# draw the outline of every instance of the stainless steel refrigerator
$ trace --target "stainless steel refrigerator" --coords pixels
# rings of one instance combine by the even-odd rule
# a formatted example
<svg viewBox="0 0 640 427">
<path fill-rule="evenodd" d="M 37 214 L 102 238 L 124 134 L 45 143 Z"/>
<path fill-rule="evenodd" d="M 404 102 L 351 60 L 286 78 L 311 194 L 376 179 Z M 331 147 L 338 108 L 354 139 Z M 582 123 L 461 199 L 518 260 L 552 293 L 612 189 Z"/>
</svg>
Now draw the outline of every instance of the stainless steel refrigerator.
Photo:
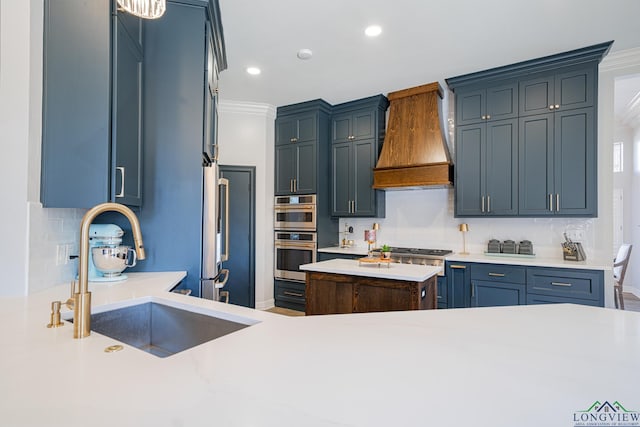
<svg viewBox="0 0 640 427">
<path fill-rule="evenodd" d="M 229 183 L 227 179 L 219 177 L 218 164 L 203 152 L 203 195 L 202 240 L 202 270 L 200 282 L 201 287 L 200 294 L 203 298 L 217 300 L 228 300 L 228 291 L 223 289 L 229 277 L 230 271 L 222 266 L 222 262 L 229 260 Z"/>
</svg>

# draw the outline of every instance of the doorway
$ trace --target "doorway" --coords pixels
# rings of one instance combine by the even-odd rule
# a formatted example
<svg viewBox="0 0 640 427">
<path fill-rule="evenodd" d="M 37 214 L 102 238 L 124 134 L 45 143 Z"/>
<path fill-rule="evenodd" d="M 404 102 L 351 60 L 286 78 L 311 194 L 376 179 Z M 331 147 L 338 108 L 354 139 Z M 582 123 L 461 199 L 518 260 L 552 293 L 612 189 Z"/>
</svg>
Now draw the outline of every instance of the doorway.
<svg viewBox="0 0 640 427">
<path fill-rule="evenodd" d="M 228 179 L 229 183 L 229 260 L 225 261 L 223 267 L 229 269 L 229 278 L 225 288 L 229 293 L 229 302 L 236 305 L 255 308 L 255 174 L 256 168 L 252 166 L 230 166 L 220 165 L 220 177 Z"/>
</svg>

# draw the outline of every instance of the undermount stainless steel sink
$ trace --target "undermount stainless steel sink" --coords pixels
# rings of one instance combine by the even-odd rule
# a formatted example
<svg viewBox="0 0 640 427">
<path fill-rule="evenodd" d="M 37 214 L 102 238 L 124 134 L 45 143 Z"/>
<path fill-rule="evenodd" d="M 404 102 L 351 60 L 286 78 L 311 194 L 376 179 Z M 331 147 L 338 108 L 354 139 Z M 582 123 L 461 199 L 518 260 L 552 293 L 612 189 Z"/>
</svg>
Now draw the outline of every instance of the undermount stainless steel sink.
<svg viewBox="0 0 640 427">
<path fill-rule="evenodd" d="M 91 314 L 91 330 L 127 344 L 159 357 L 166 357 L 240 330 L 258 322 L 251 319 L 242 319 L 243 323 L 222 318 L 212 314 L 204 314 L 152 301 Z"/>
</svg>

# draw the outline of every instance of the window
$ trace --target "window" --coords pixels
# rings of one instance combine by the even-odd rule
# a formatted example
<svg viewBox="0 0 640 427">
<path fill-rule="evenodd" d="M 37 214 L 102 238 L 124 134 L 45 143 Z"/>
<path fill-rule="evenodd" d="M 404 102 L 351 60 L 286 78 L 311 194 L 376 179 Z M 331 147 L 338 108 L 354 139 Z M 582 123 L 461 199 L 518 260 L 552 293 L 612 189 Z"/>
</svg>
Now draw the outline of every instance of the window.
<svg viewBox="0 0 640 427">
<path fill-rule="evenodd" d="M 613 142 L 613 173 L 623 172 L 623 142 Z"/>
</svg>

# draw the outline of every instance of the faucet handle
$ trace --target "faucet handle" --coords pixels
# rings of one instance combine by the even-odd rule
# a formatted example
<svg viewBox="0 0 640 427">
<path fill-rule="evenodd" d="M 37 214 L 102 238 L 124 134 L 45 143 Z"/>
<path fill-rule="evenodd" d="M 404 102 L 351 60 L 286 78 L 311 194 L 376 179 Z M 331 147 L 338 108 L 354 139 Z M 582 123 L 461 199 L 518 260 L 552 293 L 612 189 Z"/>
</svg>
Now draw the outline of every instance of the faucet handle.
<svg viewBox="0 0 640 427">
<path fill-rule="evenodd" d="M 65 305 L 66 305 L 68 309 L 73 310 L 74 304 L 74 296 L 76 292 L 76 281 L 72 280 L 70 284 L 70 295 L 69 299 L 66 300 Z"/>
<path fill-rule="evenodd" d="M 60 315 L 61 301 L 53 301 L 51 304 L 51 309 L 50 322 L 47 326 L 47 328 L 55 328 L 60 327 L 65 325 L 61 320 Z"/>
</svg>

